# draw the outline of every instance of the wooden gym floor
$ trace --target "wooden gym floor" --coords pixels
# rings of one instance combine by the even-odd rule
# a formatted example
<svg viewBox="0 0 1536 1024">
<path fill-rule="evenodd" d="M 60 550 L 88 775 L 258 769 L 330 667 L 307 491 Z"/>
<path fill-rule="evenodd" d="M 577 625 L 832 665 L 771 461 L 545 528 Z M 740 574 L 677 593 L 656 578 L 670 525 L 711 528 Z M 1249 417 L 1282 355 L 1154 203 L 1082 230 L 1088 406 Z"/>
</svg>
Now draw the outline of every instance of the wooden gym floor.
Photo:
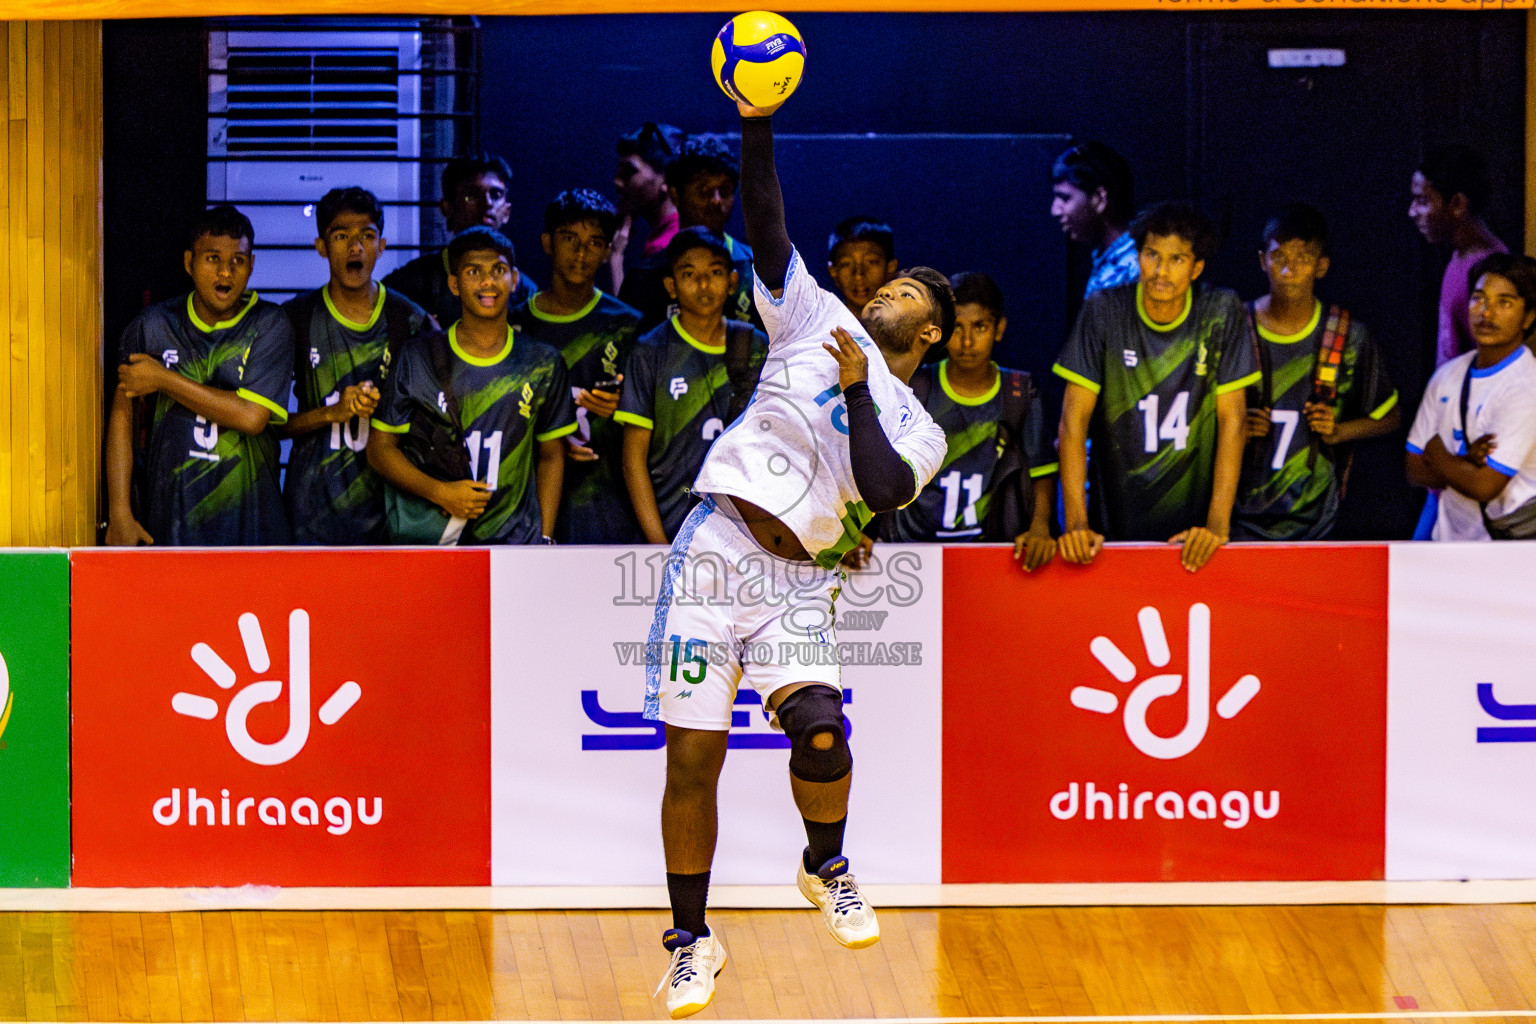
<svg viewBox="0 0 1536 1024">
<path fill-rule="evenodd" d="M 696 1019 L 847 1018 L 1085 1018 L 1105 1021 L 1174 1016 L 1212 1021 L 1249 1019 L 1536 1020 L 1536 907 L 1528 905 L 1426 906 L 991 908 L 881 911 L 882 941 L 858 953 L 836 946 L 813 911 L 720 911 L 710 915 L 731 956 L 712 1007 Z M 208 912 L 194 913 L 0 913 L 0 1021 L 285 1021 L 648 1019 L 666 1016 L 651 994 L 668 962 L 658 938 L 671 919 L 661 911 L 533 912 Z"/>
</svg>

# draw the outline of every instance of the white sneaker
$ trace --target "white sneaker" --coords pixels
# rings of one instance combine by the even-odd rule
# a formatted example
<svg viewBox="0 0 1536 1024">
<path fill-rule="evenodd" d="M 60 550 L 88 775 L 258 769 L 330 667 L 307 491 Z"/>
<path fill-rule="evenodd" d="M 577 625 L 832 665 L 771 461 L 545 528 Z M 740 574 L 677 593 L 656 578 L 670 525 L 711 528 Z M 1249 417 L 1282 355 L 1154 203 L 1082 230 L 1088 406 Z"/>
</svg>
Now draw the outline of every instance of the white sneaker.
<svg viewBox="0 0 1536 1024">
<path fill-rule="evenodd" d="M 873 945 L 881 937 L 875 912 L 859 891 L 846 858 L 839 856 L 823 864 L 815 876 L 804 870 L 803 857 L 797 872 L 797 885 L 801 893 L 820 909 L 828 929 L 836 940 L 846 947 L 857 949 Z"/>
<path fill-rule="evenodd" d="M 715 989 L 715 977 L 726 965 L 727 953 L 717 934 L 712 930 L 711 934 L 696 939 L 688 932 L 678 929 L 670 929 L 663 935 L 663 946 L 673 953 L 667 972 L 653 995 L 659 995 L 663 989 L 667 990 L 666 1005 L 673 1020 L 688 1017 L 705 1009 L 712 1000 Z"/>
</svg>

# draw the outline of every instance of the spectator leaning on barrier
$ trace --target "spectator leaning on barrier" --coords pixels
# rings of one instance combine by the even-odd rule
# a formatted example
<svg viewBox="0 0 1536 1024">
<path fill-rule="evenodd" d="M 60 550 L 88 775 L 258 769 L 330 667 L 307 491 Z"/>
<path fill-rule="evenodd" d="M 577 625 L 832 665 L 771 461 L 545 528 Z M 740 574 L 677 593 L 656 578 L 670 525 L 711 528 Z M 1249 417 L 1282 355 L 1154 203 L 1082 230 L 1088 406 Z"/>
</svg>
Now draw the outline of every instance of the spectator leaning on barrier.
<svg viewBox="0 0 1536 1024">
<path fill-rule="evenodd" d="M 1000 367 L 991 357 L 1007 326 L 1001 290 L 987 274 L 972 271 L 952 277 L 956 318 L 943 361 L 918 367 L 908 385 L 946 436 L 947 450 L 943 466 L 911 504 L 877 517 L 881 540 L 913 542 L 1012 541 L 1027 570 L 1047 563 L 1056 551 L 1049 524 L 1055 495 L 1056 455 L 1046 438 L 1042 406 L 1028 373 Z"/>
<path fill-rule="evenodd" d="M 577 410 L 578 430 L 566 438 L 569 443 L 557 537 L 561 543 L 636 543 L 639 537 L 621 468 L 622 428 L 611 421 L 618 406 L 623 367 L 638 335 L 639 312 L 597 289 L 594 277 L 608 255 L 610 240 L 619 220 L 612 204 L 596 191 L 581 189 L 561 192 L 546 209 L 542 245 L 552 264 L 551 284 L 509 313 L 510 321 L 523 337 L 551 345 L 562 353 Z"/>
<path fill-rule="evenodd" d="M 615 422 L 623 426 L 623 473 L 643 535 L 648 543 L 668 544 L 699 497 L 691 489 L 714 439 L 732 423 L 754 383 L 767 350 L 767 337 L 744 322 L 724 317 L 725 307 L 738 282 L 725 239 L 699 227 L 680 230 L 664 253 L 669 271 L 663 282 L 679 308 L 672 318 L 642 337 L 631 352 Z"/>
<path fill-rule="evenodd" d="M 895 276 L 898 265 L 896 257 L 893 230 L 889 224 L 872 218 L 855 216 L 845 219 L 836 226 L 829 238 L 827 264 L 828 274 L 844 303 L 855 316 L 860 315 L 878 290 Z"/>
<path fill-rule="evenodd" d="M 1136 281 L 1140 271 L 1136 244 L 1127 227 L 1135 212 L 1133 176 L 1126 158 L 1102 143 L 1090 141 L 1072 147 L 1059 156 L 1052 167 L 1052 214 L 1073 241 L 1092 248 L 1092 267 L 1084 295 Z"/>
<path fill-rule="evenodd" d="M 316 208 L 317 249 L 329 266 L 328 284 L 298 295 L 283 305 L 295 334 L 295 397 L 298 409 L 279 432 L 294 439 L 283 488 L 296 544 L 380 544 L 385 540 L 383 482 L 367 464 L 365 452 L 371 417 L 378 403 L 391 361 L 404 342 L 432 324 L 422 307 L 373 280 L 373 270 L 386 245 L 383 208 L 373 193 L 355 187 L 328 191 Z"/>
<path fill-rule="evenodd" d="M 1233 521 L 1233 539 L 1264 540 L 1313 540 L 1327 537 L 1336 521 L 1353 442 L 1394 432 L 1401 422 L 1397 393 L 1388 378 L 1379 353 L 1364 325 L 1339 306 L 1324 307 L 1314 294 L 1315 285 L 1330 269 L 1327 223 L 1322 214 L 1310 206 L 1295 203 L 1267 221 L 1258 258 L 1271 289 L 1251 305 L 1262 380 L 1248 389 L 1247 446 Z"/>
<path fill-rule="evenodd" d="M 206 210 L 193 225 L 183 263 L 193 285 L 191 293 L 146 308 L 129 324 L 120 341 L 118 379 L 107 426 L 106 465 L 109 511 L 104 542 L 113 545 L 275 545 L 289 542 L 290 529 L 278 482 L 278 441 L 268 425 L 287 420 L 286 399 L 293 366 L 293 332 L 280 307 L 247 290 L 254 263 L 251 221 L 231 205 Z M 134 508 L 134 399 L 148 398 L 150 420 Z"/>
<path fill-rule="evenodd" d="M 1436 541 L 1536 538 L 1536 358 L 1527 346 L 1536 320 L 1536 260 L 1523 256 L 1496 254 L 1486 257 L 1470 272 L 1469 320 L 1477 348 L 1442 365 L 1430 380 L 1409 435 L 1406 465 L 1409 484 L 1442 489 L 1432 537 Z"/>
<path fill-rule="evenodd" d="M 1227 539 L 1243 456 L 1246 404 L 1243 390 L 1260 380 L 1246 309 L 1231 290 L 1195 284 L 1219 239 L 1208 217 L 1184 203 L 1163 203 L 1144 211 L 1131 226 L 1140 261 L 1140 281 L 1091 293 L 1053 370 L 1067 381 L 1060 427 L 1060 471 L 1065 521 L 1057 544 L 1067 562 L 1089 564 L 1106 540 L 1166 541 L 1182 544 L 1181 563 L 1197 571 Z M 1094 504 L 1090 510 L 1087 492 L 1087 445 L 1093 442 Z"/>
<path fill-rule="evenodd" d="M 508 300 L 518 281 L 512 243 L 492 228 L 474 227 L 459 234 L 449 246 L 451 289 L 460 297 L 462 317 L 446 331 L 425 335 L 404 346 L 394 363 L 374 419 L 367 449 L 369 463 L 386 481 L 386 514 L 391 540 L 408 543 L 551 543 L 562 489 L 567 436 L 577 427 L 562 356 L 550 345 L 517 336 L 507 320 Z"/>
<path fill-rule="evenodd" d="M 752 252 L 748 245 L 723 231 L 734 208 L 739 179 L 739 163 L 724 141 L 712 135 L 690 137 L 680 148 L 677 158 L 666 168 L 666 182 L 671 199 L 678 212 L 679 230 L 699 226 L 724 240 L 737 281 L 725 304 L 725 314 L 729 319 L 758 322 L 752 303 Z M 642 312 L 642 331 L 668 320 L 676 308 L 675 300 L 661 283 L 669 270 L 664 254 L 630 266 L 619 298 Z"/>
<path fill-rule="evenodd" d="M 512 173 L 507 161 L 494 154 L 479 152 L 454 159 L 444 169 L 441 176 L 442 198 L 439 205 L 450 234 L 455 235 L 473 226 L 485 226 L 501 231 L 510 219 L 512 210 L 509 198 Z M 448 249 L 428 250 L 383 278 L 383 284 L 425 308 L 445 330 L 460 316 L 459 300 L 449 287 Z M 519 275 L 512 297 L 513 305 L 523 302 L 538 287 L 524 275 Z"/>
</svg>

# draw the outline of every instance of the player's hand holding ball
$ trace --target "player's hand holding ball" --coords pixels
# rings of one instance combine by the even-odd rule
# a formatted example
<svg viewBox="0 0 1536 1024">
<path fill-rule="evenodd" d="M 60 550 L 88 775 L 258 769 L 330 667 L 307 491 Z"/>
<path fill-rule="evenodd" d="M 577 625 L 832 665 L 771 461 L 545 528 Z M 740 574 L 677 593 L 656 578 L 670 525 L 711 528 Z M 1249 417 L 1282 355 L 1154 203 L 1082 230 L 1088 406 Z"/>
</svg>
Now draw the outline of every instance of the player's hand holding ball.
<svg viewBox="0 0 1536 1024">
<path fill-rule="evenodd" d="M 742 117 L 767 117 L 777 110 L 799 85 L 805 64 L 805 45 L 797 29 L 785 17 L 766 11 L 754 11 L 735 16 L 722 27 L 713 43 L 711 61 L 715 79 L 725 93 L 735 100 Z"/>
</svg>

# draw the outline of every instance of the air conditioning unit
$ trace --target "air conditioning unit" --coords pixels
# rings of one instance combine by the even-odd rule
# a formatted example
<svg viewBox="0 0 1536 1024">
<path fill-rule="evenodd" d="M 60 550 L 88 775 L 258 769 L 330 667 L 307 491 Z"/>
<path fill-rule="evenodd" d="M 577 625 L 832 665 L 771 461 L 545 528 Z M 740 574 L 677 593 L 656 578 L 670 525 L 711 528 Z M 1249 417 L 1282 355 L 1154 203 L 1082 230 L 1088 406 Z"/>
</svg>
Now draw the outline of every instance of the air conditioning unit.
<svg viewBox="0 0 1536 1024">
<path fill-rule="evenodd" d="M 209 30 L 207 199 L 209 203 L 232 202 L 250 217 L 255 228 L 257 258 L 252 282 L 265 298 L 280 301 L 325 282 L 329 271 L 314 249 L 316 203 L 330 188 L 360 186 L 374 193 L 385 207 L 385 233 L 391 246 L 379 261 L 378 278 L 414 256 L 421 243 L 423 34 L 417 21 L 395 19 L 351 27 L 318 27 L 301 23 L 245 28 L 229 22 Z"/>
</svg>

